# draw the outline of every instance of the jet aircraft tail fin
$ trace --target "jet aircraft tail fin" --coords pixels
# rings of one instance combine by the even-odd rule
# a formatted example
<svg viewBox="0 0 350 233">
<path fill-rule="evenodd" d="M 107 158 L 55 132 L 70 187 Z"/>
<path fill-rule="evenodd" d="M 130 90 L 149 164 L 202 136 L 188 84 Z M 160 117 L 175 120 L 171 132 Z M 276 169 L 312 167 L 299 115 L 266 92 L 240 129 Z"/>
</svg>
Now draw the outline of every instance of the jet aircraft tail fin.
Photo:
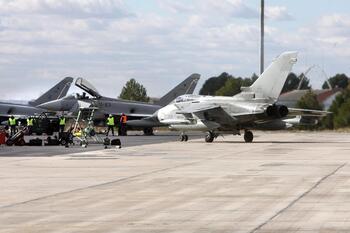
<svg viewBox="0 0 350 233">
<path fill-rule="evenodd" d="M 191 75 L 178 85 L 169 92 L 162 97 L 158 102 L 156 102 L 157 105 L 164 106 L 168 105 L 168 104 L 179 96 L 186 94 L 193 94 L 195 88 L 199 79 L 200 79 L 200 75 L 198 74 L 193 74 Z"/>
<path fill-rule="evenodd" d="M 291 71 L 292 67 L 297 61 L 297 52 L 284 52 L 273 61 L 265 70 L 253 84 L 247 89 L 250 91 L 255 93 L 256 98 L 267 98 L 277 100 L 280 95 L 282 89 L 284 85 L 288 75 Z"/>
<path fill-rule="evenodd" d="M 52 101 L 63 97 L 66 96 L 67 93 L 73 81 L 73 78 L 71 77 L 67 77 L 65 78 L 54 86 L 45 93 L 35 100 L 29 102 L 29 105 L 33 106 L 37 106 L 46 102 Z"/>
</svg>

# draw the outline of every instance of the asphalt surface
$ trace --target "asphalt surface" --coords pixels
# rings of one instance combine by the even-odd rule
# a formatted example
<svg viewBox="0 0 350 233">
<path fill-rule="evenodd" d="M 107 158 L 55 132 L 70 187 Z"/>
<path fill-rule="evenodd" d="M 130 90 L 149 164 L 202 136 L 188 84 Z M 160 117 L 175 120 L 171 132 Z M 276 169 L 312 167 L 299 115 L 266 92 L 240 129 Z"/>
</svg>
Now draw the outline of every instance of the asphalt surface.
<svg viewBox="0 0 350 233">
<path fill-rule="evenodd" d="M 330 233 L 337 232 L 346 233 L 350 232 L 350 134 L 331 132 L 267 132 L 257 131 L 253 143 L 244 143 L 242 137 L 231 136 L 219 137 L 212 143 L 205 143 L 203 138 L 191 140 L 185 143 L 173 142 L 126 147 L 120 150 L 116 149 L 103 150 L 46 157 L 0 157 L 0 233 L 16 233 L 20 232 L 51 233 L 110 232 L 125 233 L 295 233 Z M 131 136 L 129 144 L 140 140 L 142 144 L 153 140 L 139 136 Z M 176 139 L 176 135 L 170 135 L 160 139 L 172 138 Z"/>
<path fill-rule="evenodd" d="M 43 157 L 61 155 L 83 152 L 91 151 L 104 150 L 104 145 L 90 142 L 88 146 L 84 148 L 80 146 L 78 141 L 76 141 L 75 145 L 68 148 L 66 148 L 63 146 L 15 146 L 7 147 L 9 146 L 0 146 L 0 157 L 12 156 L 21 157 Z M 172 132 L 168 131 L 164 132 L 156 132 L 154 136 L 145 136 L 140 132 L 129 132 L 129 136 L 115 137 L 109 137 L 110 139 L 119 138 L 121 141 L 122 147 L 128 147 L 151 144 L 162 143 L 168 142 L 177 141 L 179 137 L 179 132 Z M 190 139 L 205 137 L 200 133 L 195 132 L 193 133 L 188 133 Z M 30 137 L 25 137 L 25 141 L 29 141 L 29 139 L 36 138 L 36 136 L 32 136 Z M 40 138 L 44 140 L 47 136 L 43 136 L 38 138 Z M 100 135 L 101 139 L 105 137 L 104 135 Z"/>
</svg>

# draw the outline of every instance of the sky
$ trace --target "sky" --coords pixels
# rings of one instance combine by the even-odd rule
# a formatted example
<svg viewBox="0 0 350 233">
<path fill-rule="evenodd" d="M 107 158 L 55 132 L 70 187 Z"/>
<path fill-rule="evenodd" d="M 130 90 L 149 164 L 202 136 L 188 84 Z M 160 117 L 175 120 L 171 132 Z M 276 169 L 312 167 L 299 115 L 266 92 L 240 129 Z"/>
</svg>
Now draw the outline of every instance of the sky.
<svg viewBox="0 0 350 233">
<path fill-rule="evenodd" d="M 27 100 L 34 99 L 65 77 L 83 77 L 95 86 L 102 95 L 116 98 L 127 80 L 133 78 L 145 86 L 149 96 L 160 97 L 192 73 L 198 73 L 202 75 L 197 91 L 206 79 L 227 72 L 235 76 L 249 77 L 254 73 L 259 73 L 259 14 L 260 0 L 27 0 L 0 0 L 0 99 L 14 99 Z M 265 67 L 277 56 L 284 51 L 291 50 L 299 51 L 298 62 L 292 70 L 297 73 L 305 72 L 310 66 L 316 66 L 309 73 L 313 86 L 317 87 L 328 77 L 340 72 L 350 75 L 350 0 L 265 0 L 266 13 L 265 40 Z"/>
</svg>

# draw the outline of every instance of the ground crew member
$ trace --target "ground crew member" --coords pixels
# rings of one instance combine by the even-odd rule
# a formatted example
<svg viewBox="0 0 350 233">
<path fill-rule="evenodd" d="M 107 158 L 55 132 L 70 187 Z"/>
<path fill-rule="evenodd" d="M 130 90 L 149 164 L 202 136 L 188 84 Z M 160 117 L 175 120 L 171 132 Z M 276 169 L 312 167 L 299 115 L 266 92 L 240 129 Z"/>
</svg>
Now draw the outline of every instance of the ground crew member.
<svg viewBox="0 0 350 233">
<path fill-rule="evenodd" d="M 127 136 L 127 127 L 126 123 L 127 121 L 127 117 L 123 112 L 122 115 L 120 119 L 120 132 L 121 134 L 119 135 L 123 136 Z"/>
<path fill-rule="evenodd" d="M 27 123 L 28 135 L 31 135 L 32 133 L 32 132 L 34 121 L 33 117 L 29 116 L 31 117 L 27 118 Z"/>
<path fill-rule="evenodd" d="M 9 118 L 8 123 L 9 121 L 10 131 L 10 136 L 13 136 L 16 132 L 17 129 L 16 128 L 17 122 L 13 115 Z"/>
<path fill-rule="evenodd" d="M 62 115 L 59 119 L 59 131 L 60 133 L 64 132 L 66 122 L 66 118 L 63 116 Z"/>
<path fill-rule="evenodd" d="M 107 119 L 107 127 L 108 127 L 106 136 L 108 137 L 110 129 L 112 132 L 113 137 L 114 135 L 114 128 L 115 124 L 114 117 L 112 115 L 111 113 Z"/>
<path fill-rule="evenodd" d="M 79 127 L 74 133 L 73 135 L 76 137 L 81 137 L 82 135 L 82 131 Z"/>
</svg>

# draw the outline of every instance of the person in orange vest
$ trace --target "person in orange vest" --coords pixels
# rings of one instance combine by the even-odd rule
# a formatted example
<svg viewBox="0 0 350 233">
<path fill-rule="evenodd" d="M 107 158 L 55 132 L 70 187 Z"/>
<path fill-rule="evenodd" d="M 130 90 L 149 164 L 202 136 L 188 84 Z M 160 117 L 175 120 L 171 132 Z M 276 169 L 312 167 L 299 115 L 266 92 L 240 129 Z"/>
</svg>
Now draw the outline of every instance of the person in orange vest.
<svg viewBox="0 0 350 233">
<path fill-rule="evenodd" d="M 120 136 L 127 136 L 127 127 L 126 123 L 127 121 L 127 117 L 123 112 L 122 115 L 120 119 Z"/>
</svg>

